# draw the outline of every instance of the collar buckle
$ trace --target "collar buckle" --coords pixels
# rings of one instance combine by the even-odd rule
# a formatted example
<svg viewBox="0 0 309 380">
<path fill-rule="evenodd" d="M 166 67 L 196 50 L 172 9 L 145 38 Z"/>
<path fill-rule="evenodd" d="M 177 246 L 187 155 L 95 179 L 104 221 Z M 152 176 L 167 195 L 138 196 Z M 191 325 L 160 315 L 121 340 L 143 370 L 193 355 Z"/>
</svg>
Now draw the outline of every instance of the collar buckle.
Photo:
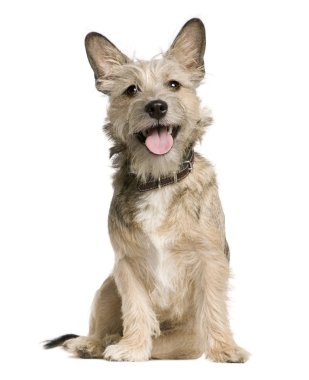
<svg viewBox="0 0 309 380">
<path fill-rule="evenodd" d="M 183 164 L 188 164 L 188 170 L 191 172 L 193 169 L 193 165 L 192 161 L 186 160 L 188 161 L 184 161 Z"/>
</svg>

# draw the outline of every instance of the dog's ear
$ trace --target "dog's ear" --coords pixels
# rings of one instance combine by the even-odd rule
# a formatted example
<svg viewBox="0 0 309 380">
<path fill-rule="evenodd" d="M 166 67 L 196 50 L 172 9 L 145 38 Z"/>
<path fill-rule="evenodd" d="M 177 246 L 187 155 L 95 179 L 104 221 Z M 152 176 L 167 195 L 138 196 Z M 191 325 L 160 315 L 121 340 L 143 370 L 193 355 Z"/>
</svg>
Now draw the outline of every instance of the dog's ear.
<svg viewBox="0 0 309 380">
<path fill-rule="evenodd" d="M 204 57 L 206 42 L 206 37 L 204 24 L 201 20 L 197 18 L 193 18 L 188 21 L 182 28 L 175 39 L 170 48 L 166 54 L 167 57 L 177 60 L 186 70 L 195 71 L 200 71 L 201 79 L 204 75 Z"/>
<path fill-rule="evenodd" d="M 85 42 L 85 46 L 89 62 L 94 72 L 96 84 L 96 88 L 100 91 L 108 94 L 108 91 L 104 89 L 103 82 L 107 79 L 112 66 L 117 65 L 122 65 L 130 62 L 129 58 L 125 55 L 111 42 L 105 37 L 100 34 L 95 32 L 92 32 L 86 35 Z"/>
</svg>

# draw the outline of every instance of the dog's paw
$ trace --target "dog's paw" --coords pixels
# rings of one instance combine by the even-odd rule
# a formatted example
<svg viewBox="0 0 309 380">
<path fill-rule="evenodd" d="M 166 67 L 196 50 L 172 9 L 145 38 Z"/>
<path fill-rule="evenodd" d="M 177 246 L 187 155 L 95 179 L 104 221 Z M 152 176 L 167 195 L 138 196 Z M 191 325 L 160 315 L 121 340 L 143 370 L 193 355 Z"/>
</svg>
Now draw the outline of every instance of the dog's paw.
<svg viewBox="0 0 309 380">
<path fill-rule="evenodd" d="M 232 346 L 227 345 L 225 346 L 220 347 L 220 349 L 210 349 L 207 355 L 207 357 L 211 360 L 215 362 L 236 363 L 242 363 L 246 362 L 249 358 L 250 354 L 247 351 L 240 347 L 236 345 Z"/>
<path fill-rule="evenodd" d="M 71 353 L 75 356 L 82 358 L 103 358 L 103 354 L 104 348 L 101 343 L 89 337 L 77 337 L 79 338 L 69 339 L 63 344 L 63 348 L 67 351 Z"/>
<path fill-rule="evenodd" d="M 112 361 L 145 361 L 150 358 L 151 350 L 151 345 L 147 344 L 143 345 L 144 346 L 139 345 L 135 347 L 124 342 L 120 341 L 118 344 L 114 344 L 107 347 L 104 352 L 104 359 Z"/>
</svg>

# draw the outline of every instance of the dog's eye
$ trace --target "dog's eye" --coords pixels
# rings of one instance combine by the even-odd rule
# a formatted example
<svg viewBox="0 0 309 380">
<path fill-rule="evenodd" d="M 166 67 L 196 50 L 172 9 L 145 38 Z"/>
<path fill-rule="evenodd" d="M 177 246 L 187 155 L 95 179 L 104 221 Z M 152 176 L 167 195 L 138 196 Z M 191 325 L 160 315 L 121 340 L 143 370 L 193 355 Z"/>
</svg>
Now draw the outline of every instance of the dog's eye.
<svg viewBox="0 0 309 380">
<path fill-rule="evenodd" d="M 168 87 L 173 90 L 176 91 L 180 88 L 181 84 L 178 81 L 172 80 L 168 82 Z"/>
<path fill-rule="evenodd" d="M 124 94 L 130 97 L 132 97 L 136 95 L 140 90 L 138 86 L 134 85 L 132 85 L 128 87 L 124 92 Z"/>
</svg>

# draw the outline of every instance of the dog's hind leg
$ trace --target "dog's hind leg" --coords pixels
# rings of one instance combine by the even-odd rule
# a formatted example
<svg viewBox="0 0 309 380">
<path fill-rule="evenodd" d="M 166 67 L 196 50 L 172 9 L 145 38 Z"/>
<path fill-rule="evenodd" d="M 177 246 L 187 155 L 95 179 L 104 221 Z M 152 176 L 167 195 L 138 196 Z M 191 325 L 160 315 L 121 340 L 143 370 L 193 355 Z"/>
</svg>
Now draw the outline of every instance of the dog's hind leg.
<svg viewBox="0 0 309 380">
<path fill-rule="evenodd" d="M 121 337 L 122 333 L 121 308 L 121 300 L 119 295 L 113 278 L 109 277 L 103 284 L 96 294 L 93 303 L 90 319 L 89 333 L 88 336 L 82 336 L 67 340 L 62 344 L 63 348 L 70 352 L 77 357 L 86 358 L 103 358 L 103 353 L 106 347 L 112 344 L 118 343 Z"/>
<path fill-rule="evenodd" d="M 103 358 L 103 353 L 105 349 L 108 345 L 117 343 L 121 338 L 120 334 L 113 334 L 107 335 L 102 339 L 98 339 L 94 336 L 83 336 L 68 340 L 63 344 L 63 348 L 75 356 L 86 359 L 94 359 Z"/>
<path fill-rule="evenodd" d="M 153 344 L 151 356 L 152 359 L 195 359 L 201 357 L 204 352 L 202 346 L 198 337 L 196 333 L 190 329 L 184 328 L 185 327 L 173 330 L 162 333 L 159 337 L 153 339 Z"/>
<path fill-rule="evenodd" d="M 94 336 L 98 339 L 104 339 L 107 335 L 118 334 L 122 334 L 121 304 L 121 299 L 119 294 L 113 277 L 109 276 L 104 282 L 100 288 L 96 293 L 93 303 L 92 308 L 90 319 L 89 333 L 87 334 L 90 336 Z"/>
</svg>

